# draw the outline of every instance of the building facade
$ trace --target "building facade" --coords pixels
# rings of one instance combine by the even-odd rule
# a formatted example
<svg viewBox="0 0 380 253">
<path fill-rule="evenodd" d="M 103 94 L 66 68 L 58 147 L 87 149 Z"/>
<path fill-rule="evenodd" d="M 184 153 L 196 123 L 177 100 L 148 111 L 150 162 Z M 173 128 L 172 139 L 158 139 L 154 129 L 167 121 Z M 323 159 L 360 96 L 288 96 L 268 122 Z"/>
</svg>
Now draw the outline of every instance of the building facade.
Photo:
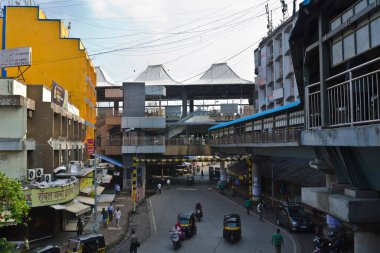
<svg viewBox="0 0 380 253">
<path fill-rule="evenodd" d="M 3 16 L 0 20 L 0 35 L 2 43 L 2 49 L 6 49 L 24 47 L 32 47 L 32 65 L 23 74 L 24 79 L 23 81 L 29 85 L 43 85 L 51 89 L 54 81 L 69 92 L 69 102 L 79 109 L 80 117 L 84 119 L 86 124 L 86 139 L 93 139 L 96 119 L 96 93 L 95 89 L 96 83 L 96 74 L 91 61 L 80 39 L 69 37 L 69 31 L 62 20 L 48 19 L 42 10 L 37 6 L 5 6 L 3 10 Z M 8 68 L 2 73 L 3 77 L 19 77 L 19 70 L 16 68 Z M 22 66 L 22 71 L 26 68 Z"/>
<path fill-rule="evenodd" d="M 255 74 L 257 75 L 255 79 L 256 91 L 257 91 L 255 99 L 255 112 L 261 112 L 270 109 L 279 107 L 293 102 L 299 99 L 298 89 L 296 84 L 290 52 L 289 41 L 290 34 L 297 19 L 297 13 L 284 22 L 260 42 L 259 47 L 254 51 L 255 59 Z"/>
</svg>

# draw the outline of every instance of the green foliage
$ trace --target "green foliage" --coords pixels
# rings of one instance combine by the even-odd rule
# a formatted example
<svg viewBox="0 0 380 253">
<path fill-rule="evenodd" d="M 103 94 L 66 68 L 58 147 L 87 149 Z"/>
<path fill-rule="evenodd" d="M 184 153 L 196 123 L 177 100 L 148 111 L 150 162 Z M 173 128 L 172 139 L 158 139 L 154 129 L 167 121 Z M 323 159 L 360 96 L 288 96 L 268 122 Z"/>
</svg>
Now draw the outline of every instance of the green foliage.
<svg viewBox="0 0 380 253">
<path fill-rule="evenodd" d="M 10 222 L 18 223 L 19 224 L 23 222 L 23 219 L 27 217 L 29 211 L 29 207 L 26 202 L 21 183 L 15 179 L 9 178 L 4 174 L 0 172 L 0 227 L 5 225 L 5 223 Z"/>
<path fill-rule="evenodd" d="M 13 253 L 15 250 L 15 244 L 8 242 L 7 241 L 5 238 L 0 238 L 0 252 L 3 253 Z"/>
</svg>

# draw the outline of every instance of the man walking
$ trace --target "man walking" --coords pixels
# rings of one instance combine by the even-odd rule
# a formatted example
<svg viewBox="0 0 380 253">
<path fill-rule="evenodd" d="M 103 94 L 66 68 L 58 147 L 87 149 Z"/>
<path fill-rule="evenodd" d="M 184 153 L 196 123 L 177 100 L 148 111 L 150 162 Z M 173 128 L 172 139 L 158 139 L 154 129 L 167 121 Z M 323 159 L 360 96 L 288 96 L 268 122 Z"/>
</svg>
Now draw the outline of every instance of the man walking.
<svg viewBox="0 0 380 253">
<path fill-rule="evenodd" d="M 108 213 L 109 221 L 111 222 L 113 218 L 114 214 L 114 211 L 113 202 L 111 202 L 108 207 L 107 209 Z"/>
<path fill-rule="evenodd" d="M 119 184 L 117 183 L 116 183 L 114 188 L 115 190 L 116 197 L 119 197 L 121 189 Z"/>
<path fill-rule="evenodd" d="M 262 221 L 263 206 L 262 202 L 259 202 L 257 206 L 257 211 L 259 214 L 260 221 Z"/>
<path fill-rule="evenodd" d="M 280 229 L 277 229 L 276 234 L 275 232 L 272 236 L 272 244 L 275 250 L 275 253 L 281 253 L 281 246 L 285 244 L 284 243 L 282 235 L 280 233 Z"/>
<path fill-rule="evenodd" d="M 204 176 L 204 173 L 202 168 L 201 173 L 201 178 L 205 177 Z"/>
<path fill-rule="evenodd" d="M 115 213 L 116 226 L 119 227 L 119 224 L 122 213 L 121 212 L 118 207 Z"/>
<path fill-rule="evenodd" d="M 159 195 L 160 193 L 161 195 L 161 190 L 162 186 L 161 183 L 158 183 L 157 187 Z"/>
<path fill-rule="evenodd" d="M 83 221 L 82 223 L 81 218 L 78 218 L 77 224 L 76 229 L 77 227 L 77 236 L 82 235 L 83 231 Z"/>
<path fill-rule="evenodd" d="M 101 215 L 102 215 L 102 219 L 103 227 L 107 227 L 107 220 L 108 212 L 104 209 L 106 208 L 102 208 Z"/>
<path fill-rule="evenodd" d="M 244 206 L 246 207 L 247 211 L 247 215 L 249 215 L 249 210 L 251 206 L 251 200 L 249 198 L 245 198 L 247 199 L 244 201 Z"/>
<path fill-rule="evenodd" d="M 168 191 L 170 188 L 170 184 L 171 182 L 169 178 L 167 180 L 167 187 Z"/>
<path fill-rule="evenodd" d="M 140 244 L 134 230 L 132 230 L 132 233 L 130 241 L 131 242 L 130 247 L 130 253 L 137 253 L 137 246 L 138 248 Z"/>
</svg>

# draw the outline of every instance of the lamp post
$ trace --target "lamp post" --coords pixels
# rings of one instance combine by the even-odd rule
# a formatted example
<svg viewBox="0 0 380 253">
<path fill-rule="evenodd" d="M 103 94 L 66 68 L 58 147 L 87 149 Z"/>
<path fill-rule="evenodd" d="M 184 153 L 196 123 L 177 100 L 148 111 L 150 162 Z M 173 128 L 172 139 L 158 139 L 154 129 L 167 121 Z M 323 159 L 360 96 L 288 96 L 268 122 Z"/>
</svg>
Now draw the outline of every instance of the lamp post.
<svg viewBox="0 0 380 253">
<path fill-rule="evenodd" d="M 97 233 L 98 231 L 98 227 L 97 210 L 98 201 L 97 192 L 97 183 L 98 185 L 97 176 L 97 160 L 95 155 L 95 163 L 93 180 L 94 182 L 94 216 L 93 233 Z"/>
</svg>

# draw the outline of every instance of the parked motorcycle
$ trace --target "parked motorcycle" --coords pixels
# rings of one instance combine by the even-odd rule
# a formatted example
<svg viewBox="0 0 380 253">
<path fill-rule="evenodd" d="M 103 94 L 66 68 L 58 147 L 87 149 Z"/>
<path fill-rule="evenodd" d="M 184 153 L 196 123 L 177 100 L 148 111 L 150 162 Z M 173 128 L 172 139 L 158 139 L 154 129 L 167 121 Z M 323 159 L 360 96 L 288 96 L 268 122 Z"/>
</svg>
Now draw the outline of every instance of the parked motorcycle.
<svg viewBox="0 0 380 253">
<path fill-rule="evenodd" d="M 342 252 L 341 248 L 343 243 L 342 240 L 335 237 L 329 237 L 331 238 L 331 242 L 329 239 L 322 238 L 318 236 L 315 236 L 313 240 L 314 245 L 314 249 L 313 253 L 342 253 Z"/>
<path fill-rule="evenodd" d="M 181 247 L 181 240 L 182 242 L 181 238 L 180 233 L 176 232 L 172 232 L 171 235 L 171 240 L 173 244 L 174 249 L 176 250 Z"/>
</svg>

